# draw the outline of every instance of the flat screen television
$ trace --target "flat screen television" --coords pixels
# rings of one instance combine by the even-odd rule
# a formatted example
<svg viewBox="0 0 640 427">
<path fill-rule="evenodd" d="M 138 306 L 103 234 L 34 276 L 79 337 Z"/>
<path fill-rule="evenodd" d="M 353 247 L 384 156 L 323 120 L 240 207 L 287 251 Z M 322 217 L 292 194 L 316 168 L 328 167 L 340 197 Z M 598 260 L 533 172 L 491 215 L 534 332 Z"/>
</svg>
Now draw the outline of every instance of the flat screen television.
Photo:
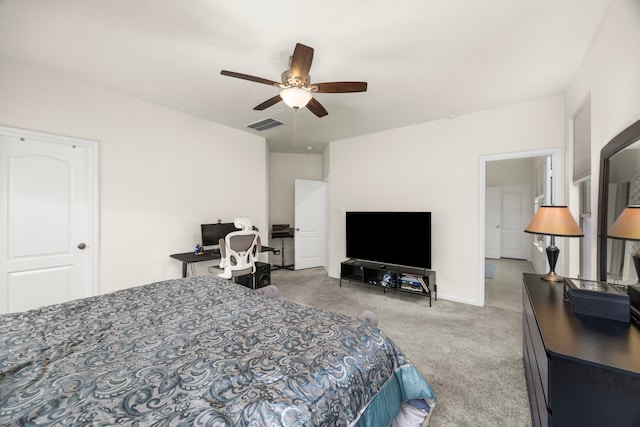
<svg viewBox="0 0 640 427">
<path fill-rule="evenodd" d="M 346 254 L 347 258 L 390 264 L 431 269 L 431 212 L 346 212 Z"/>
<path fill-rule="evenodd" d="M 233 223 L 217 223 L 213 224 L 201 224 L 201 231 L 202 243 L 203 247 L 219 246 L 219 239 L 223 238 L 229 233 L 238 230 Z"/>
</svg>

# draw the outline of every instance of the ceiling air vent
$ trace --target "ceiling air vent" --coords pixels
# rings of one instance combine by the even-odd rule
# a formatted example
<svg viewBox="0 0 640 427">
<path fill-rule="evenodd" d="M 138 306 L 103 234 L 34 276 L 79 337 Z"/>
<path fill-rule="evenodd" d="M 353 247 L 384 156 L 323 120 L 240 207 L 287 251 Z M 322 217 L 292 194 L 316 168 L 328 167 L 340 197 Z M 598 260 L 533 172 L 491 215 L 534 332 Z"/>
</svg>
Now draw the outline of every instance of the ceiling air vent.
<svg viewBox="0 0 640 427">
<path fill-rule="evenodd" d="M 276 120 L 272 118 L 267 118 L 262 120 L 246 125 L 246 127 L 259 131 L 263 131 L 268 129 L 282 125 L 283 123 Z"/>
</svg>

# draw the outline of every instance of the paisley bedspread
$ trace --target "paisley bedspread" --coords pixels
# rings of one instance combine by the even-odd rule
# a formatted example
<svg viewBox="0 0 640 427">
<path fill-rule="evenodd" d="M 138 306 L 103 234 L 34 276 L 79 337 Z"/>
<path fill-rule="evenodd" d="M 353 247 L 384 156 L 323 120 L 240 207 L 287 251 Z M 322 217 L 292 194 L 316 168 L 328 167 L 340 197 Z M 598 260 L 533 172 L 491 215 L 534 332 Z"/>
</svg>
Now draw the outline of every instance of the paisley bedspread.
<svg viewBox="0 0 640 427">
<path fill-rule="evenodd" d="M 226 280 L 210 277 L 195 277 L 161 282 L 29 311 L 0 316 L 0 425 L 140 425 L 295 426 L 388 425 L 402 402 L 411 399 L 435 399 L 434 393 L 421 375 L 381 331 L 357 319 L 278 299 L 271 299 Z"/>
</svg>

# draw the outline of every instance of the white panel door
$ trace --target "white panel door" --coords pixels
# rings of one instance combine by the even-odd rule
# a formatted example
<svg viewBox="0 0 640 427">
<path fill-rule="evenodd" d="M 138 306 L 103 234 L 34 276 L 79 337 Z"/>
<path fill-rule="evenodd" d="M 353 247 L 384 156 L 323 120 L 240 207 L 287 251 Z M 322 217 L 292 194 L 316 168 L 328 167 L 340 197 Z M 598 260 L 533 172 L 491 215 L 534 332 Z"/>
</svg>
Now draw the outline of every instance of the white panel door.
<svg viewBox="0 0 640 427">
<path fill-rule="evenodd" d="M 501 241 L 501 202 L 500 187 L 485 187 L 485 258 L 500 259 Z"/>
<path fill-rule="evenodd" d="M 528 259 L 530 247 L 530 242 L 524 231 L 531 216 L 530 212 L 531 208 L 531 189 L 529 184 L 522 185 L 511 185 L 501 186 L 501 213 L 502 219 L 501 238 L 501 257 L 519 259 Z"/>
<path fill-rule="evenodd" d="M 295 270 L 322 266 L 326 265 L 327 253 L 327 196 L 326 183 L 321 181 L 297 180 L 295 182 L 295 211 L 294 215 L 295 223 L 294 246 L 294 266 Z"/>
<path fill-rule="evenodd" d="M 27 135 L 22 137 L 0 129 L 0 227 L 5 238 L 0 246 L 0 313 L 21 311 L 88 296 L 93 292 L 91 254 L 93 248 L 90 234 L 92 230 L 92 147 Z"/>
</svg>

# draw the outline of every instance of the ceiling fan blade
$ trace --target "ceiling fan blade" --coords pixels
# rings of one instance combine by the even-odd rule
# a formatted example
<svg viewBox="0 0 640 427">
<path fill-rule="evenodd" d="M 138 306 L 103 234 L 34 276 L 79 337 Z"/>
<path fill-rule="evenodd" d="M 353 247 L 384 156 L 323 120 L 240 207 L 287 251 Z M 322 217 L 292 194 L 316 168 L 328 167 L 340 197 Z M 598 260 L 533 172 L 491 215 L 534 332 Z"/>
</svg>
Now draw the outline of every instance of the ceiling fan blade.
<svg viewBox="0 0 640 427">
<path fill-rule="evenodd" d="M 312 97 L 306 106 L 310 111 L 318 117 L 322 117 L 328 115 L 328 113 L 324 107 L 314 98 L 313 99 Z"/>
<path fill-rule="evenodd" d="M 298 77 L 303 82 L 307 79 L 311 66 L 314 52 L 313 48 L 297 43 L 291 60 L 290 72 L 292 77 Z"/>
<path fill-rule="evenodd" d="M 363 92 L 367 91 L 367 82 L 329 82 L 327 83 L 321 83 L 313 84 L 311 88 L 317 87 L 317 90 L 313 91 L 320 93 L 344 93 L 359 92 Z"/>
<path fill-rule="evenodd" d="M 251 81 L 255 82 L 274 86 L 281 87 L 281 83 L 266 79 L 254 76 L 249 75 L 226 70 L 222 70 L 220 74 L 227 76 Z"/>
<path fill-rule="evenodd" d="M 263 110 L 281 101 L 282 99 L 279 94 L 265 101 L 252 109 L 256 110 Z"/>
</svg>

